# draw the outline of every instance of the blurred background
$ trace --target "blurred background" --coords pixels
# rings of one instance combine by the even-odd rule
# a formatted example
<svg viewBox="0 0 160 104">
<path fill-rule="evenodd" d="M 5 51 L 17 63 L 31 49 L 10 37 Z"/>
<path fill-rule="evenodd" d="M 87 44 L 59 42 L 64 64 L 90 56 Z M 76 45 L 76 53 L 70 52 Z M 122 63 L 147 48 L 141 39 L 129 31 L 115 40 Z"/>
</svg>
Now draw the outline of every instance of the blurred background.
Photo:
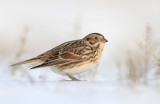
<svg viewBox="0 0 160 104">
<path fill-rule="evenodd" d="M 0 45 L 1 43 L 0 52 L 0 88 L 1 94 L 0 103 L 7 104 L 17 102 L 17 104 L 22 103 L 41 103 L 44 101 L 48 103 L 63 103 L 67 101 L 71 103 L 71 104 L 79 101 L 79 103 L 91 103 L 95 104 L 99 103 L 104 104 L 108 103 L 115 104 L 119 103 L 128 104 L 128 103 L 149 104 L 154 102 L 154 104 L 159 104 L 160 100 L 158 99 L 160 91 L 159 87 L 160 85 L 160 50 L 159 46 L 160 32 L 160 0 L 81 0 L 13 0 L 0 0 Z M 62 43 L 67 41 L 79 39 L 93 32 L 97 32 L 103 34 L 109 42 L 105 46 L 99 65 L 91 71 L 80 76 L 76 76 L 82 79 L 89 80 L 89 82 L 63 82 L 59 81 L 67 78 L 54 73 L 48 68 L 43 68 L 35 70 L 29 70 L 28 65 L 12 68 L 10 66 L 11 64 L 31 58 L 36 56 Z M 31 99 L 33 96 L 37 98 L 30 100 L 27 102 L 22 102 L 26 99 Z M 129 100 L 124 99 L 127 95 Z M 45 98 L 42 101 L 38 98 Z M 59 100 L 62 98 L 66 100 L 63 101 Z M 17 99 L 21 96 L 21 100 Z M 55 98 L 55 102 L 51 100 Z M 16 96 L 13 99 L 12 96 Z M 72 100 L 73 97 L 76 100 Z M 9 101 L 6 99 L 12 99 Z"/>
</svg>

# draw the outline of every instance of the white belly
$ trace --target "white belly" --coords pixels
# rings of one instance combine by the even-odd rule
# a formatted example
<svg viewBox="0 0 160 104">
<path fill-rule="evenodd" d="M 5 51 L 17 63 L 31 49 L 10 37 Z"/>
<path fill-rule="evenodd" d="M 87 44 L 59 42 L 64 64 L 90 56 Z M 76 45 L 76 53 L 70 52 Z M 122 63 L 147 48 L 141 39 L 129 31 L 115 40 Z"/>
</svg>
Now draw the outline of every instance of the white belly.
<svg viewBox="0 0 160 104">
<path fill-rule="evenodd" d="M 69 69 L 65 69 L 61 71 L 57 69 L 52 67 L 52 70 L 56 73 L 63 75 L 67 74 L 65 73 L 72 75 L 74 75 L 82 73 L 88 71 L 93 68 L 96 64 L 94 63 L 88 63 L 90 64 L 85 64 L 78 67 L 76 67 Z"/>
</svg>

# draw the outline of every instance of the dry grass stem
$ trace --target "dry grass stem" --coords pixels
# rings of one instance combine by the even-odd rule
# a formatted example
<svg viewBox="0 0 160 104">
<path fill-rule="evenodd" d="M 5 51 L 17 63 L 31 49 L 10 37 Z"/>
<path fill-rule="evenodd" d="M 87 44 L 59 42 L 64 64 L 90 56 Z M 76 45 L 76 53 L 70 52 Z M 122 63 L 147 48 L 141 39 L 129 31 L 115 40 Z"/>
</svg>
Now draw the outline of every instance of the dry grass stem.
<svg viewBox="0 0 160 104">
<path fill-rule="evenodd" d="M 24 32 L 23 33 L 20 37 L 19 42 L 19 44 L 15 58 L 15 59 L 17 63 L 17 59 L 18 61 L 21 57 L 23 53 L 24 55 L 25 51 L 25 46 L 27 43 L 27 39 L 29 34 L 30 28 L 27 24 L 24 28 Z M 33 82 L 33 78 L 32 77 L 28 72 L 24 70 L 20 70 L 21 67 L 19 66 L 15 66 L 17 67 L 13 67 L 11 70 L 11 75 L 14 76 L 16 75 L 16 73 L 20 72 L 20 73 L 22 77 L 26 77 L 32 82 Z M 14 60 L 13 62 L 15 62 Z"/>
<path fill-rule="evenodd" d="M 125 64 L 126 68 L 126 72 L 127 72 L 125 76 L 127 76 L 126 78 L 130 80 L 135 83 L 138 82 L 142 83 L 147 84 L 148 75 L 154 64 L 153 59 L 154 59 L 154 55 L 156 51 L 157 47 L 157 41 L 156 43 L 155 38 L 154 36 L 150 25 L 147 25 L 146 28 L 146 32 L 143 36 L 141 41 L 135 42 L 136 43 L 136 47 L 130 48 L 132 49 L 127 49 L 126 54 L 126 62 Z M 119 68 L 119 65 L 118 66 Z"/>
</svg>

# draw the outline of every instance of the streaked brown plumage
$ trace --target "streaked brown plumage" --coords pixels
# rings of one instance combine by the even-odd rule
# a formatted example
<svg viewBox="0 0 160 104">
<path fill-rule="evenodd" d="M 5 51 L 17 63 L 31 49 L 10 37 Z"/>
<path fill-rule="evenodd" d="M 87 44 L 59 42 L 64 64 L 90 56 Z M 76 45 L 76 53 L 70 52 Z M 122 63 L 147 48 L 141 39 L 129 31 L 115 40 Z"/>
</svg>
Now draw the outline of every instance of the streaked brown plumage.
<svg viewBox="0 0 160 104">
<path fill-rule="evenodd" d="M 52 67 L 52 69 L 53 71 L 62 75 L 66 75 L 73 80 L 79 80 L 74 77 L 71 75 L 79 74 L 81 73 L 89 70 L 97 64 L 100 58 L 105 42 L 107 42 L 107 41 L 104 37 L 104 36 L 98 33 L 91 33 L 82 39 L 66 42 L 44 53 L 38 56 L 28 60 L 15 64 L 11 65 L 13 66 L 30 63 L 37 62 L 41 62 L 42 64 L 32 67 L 31 69 L 46 67 Z"/>
</svg>

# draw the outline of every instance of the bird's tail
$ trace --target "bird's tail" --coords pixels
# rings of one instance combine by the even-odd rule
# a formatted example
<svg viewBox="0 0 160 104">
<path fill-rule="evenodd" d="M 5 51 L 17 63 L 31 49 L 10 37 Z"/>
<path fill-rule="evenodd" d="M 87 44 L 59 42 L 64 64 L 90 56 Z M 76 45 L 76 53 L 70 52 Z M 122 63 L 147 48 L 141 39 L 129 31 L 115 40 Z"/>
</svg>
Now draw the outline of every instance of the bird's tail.
<svg viewBox="0 0 160 104">
<path fill-rule="evenodd" d="M 36 57 L 37 58 L 34 58 L 24 61 L 14 64 L 10 65 L 12 66 L 16 66 L 29 63 L 41 61 L 41 59 Z"/>
</svg>

